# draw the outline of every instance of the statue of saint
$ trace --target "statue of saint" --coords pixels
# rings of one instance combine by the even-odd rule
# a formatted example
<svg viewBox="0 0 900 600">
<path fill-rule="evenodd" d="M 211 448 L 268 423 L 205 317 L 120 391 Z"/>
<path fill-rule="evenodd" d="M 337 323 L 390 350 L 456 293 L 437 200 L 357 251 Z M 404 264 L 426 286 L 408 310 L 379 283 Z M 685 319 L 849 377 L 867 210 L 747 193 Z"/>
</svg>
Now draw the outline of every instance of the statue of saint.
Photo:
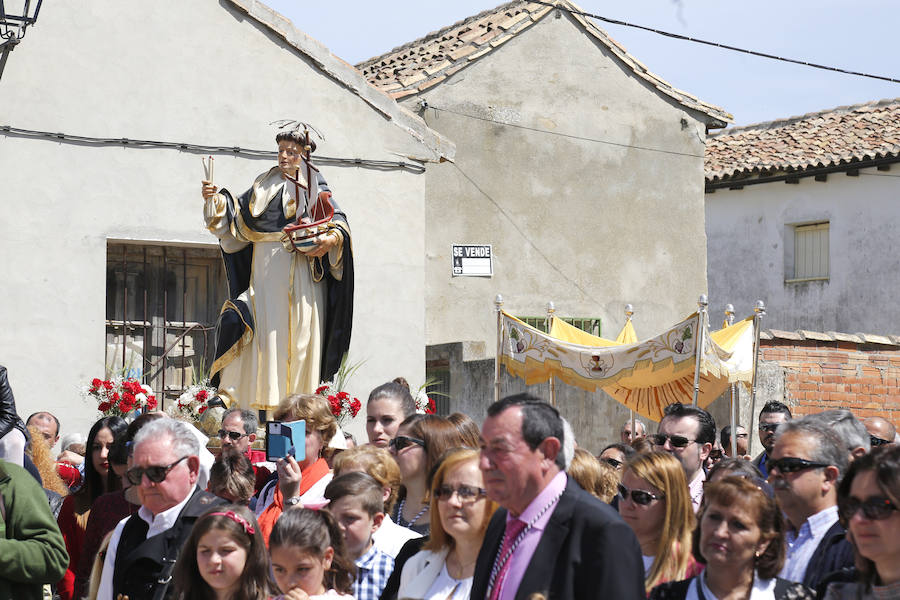
<svg viewBox="0 0 900 600">
<path fill-rule="evenodd" d="M 220 190 L 210 181 L 203 180 L 204 216 L 207 227 L 219 240 L 227 275 L 228 295 L 217 324 L 215 360 L 211 369 L 212 382 L 230 405 L 261 410 L 274 408 L 282 398 L 293 393 L 313 393 L 321 381 L 329 380 L 337 370 L 349 346 L 352 321 L 354 275 L 350 231 L 346 217 L 334 203 L 324 178 L 308 159 L 315 146 L 308 133 L 296 130 L 277 133 L 278 165 L 258 176 L 248 191 L 236 197 L 224 188 Z M 311 222 L 314 211 L 329 202 L 334 206 L 334 214 L 299 251 L 287 238 L 285 227 Z"/>
</svg>

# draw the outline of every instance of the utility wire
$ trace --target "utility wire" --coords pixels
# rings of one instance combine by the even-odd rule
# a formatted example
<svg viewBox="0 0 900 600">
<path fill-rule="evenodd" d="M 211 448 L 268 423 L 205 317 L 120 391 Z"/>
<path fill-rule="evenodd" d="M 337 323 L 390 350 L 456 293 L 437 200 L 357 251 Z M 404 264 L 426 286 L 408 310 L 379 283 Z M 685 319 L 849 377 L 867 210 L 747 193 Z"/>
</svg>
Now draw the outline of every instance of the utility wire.
<svg viewBox="0 0 900 600">
<path fill-rule="evenodd" d="M 599 20 L 611 24 L 634 28 L 651 32 L 670 38 L 692 42 L 778 61 L 802 65 L 812 68 L 886 81 L 894 83 L 900 83 L 900 79 L 844 69 L 837 67 L 813 63 L 801 60 L 788 58 L 775 55 L 682 35 L 606 17 L 582 11 L 574 10 L 568 7 L 541 0 L 531 0 L 537 4 L 563 9 L 571 13 Z"/>
<path fill-rule="evenodd" d="M 38 138 L 97 146 L 116 146 L 142 148 L 163 148 L 203 154 L 230 154 L 254 158 L 277 158 L 277 153 L 273 151 L 243 148 L 236 146 L 203 145 L 184 142 L 170 142 L 121 138 L 103 138 L 25 129 L 2 125 L 0 132 L 31 138 Z M 316 155 L 313 162 L 321 164 L 352 165 L 388 170 L 398 169 L 407 170 L 420 174 L 425 172 L 424 165 L 401 161 L 391 161 L 356 158 L 344 158 Z"/>
<path fill-rule="evenodd" d="M 558 136 L 570 139 L 593 142 L 608 145 L 625 148 L 635 149 L 666 154 L 673 155 L 697 158 L 705 158 L 704 154 L 694 154 L 649 147 L 626 144 L 612 141 L 569 134 L 516 124 L 499 121 L 485 117 L 460 112 L 445 108 L 435 106 L 423 100 L 420 104 L 423 108 L 430 108 L 437 111 L 451 113 L 460 116 L 491 123 L 535 132 Z"/>
<path fill-rule="evenodd" d="M 458 172 L 476 188 L 487 200 L 491 202 L 521 236 L 550 267 L 567 281 L 580 291 L 586 298 L 594 302 L 599 306 L 602 303 L 596 299 L 575 281 L 566 275 L 561 268 L 554 264 L 551 260 L 518 225 L 509 213 L 476 182 L 464 171 L 460 167 L 456 162 L 451 162 Z"/>
</svg>

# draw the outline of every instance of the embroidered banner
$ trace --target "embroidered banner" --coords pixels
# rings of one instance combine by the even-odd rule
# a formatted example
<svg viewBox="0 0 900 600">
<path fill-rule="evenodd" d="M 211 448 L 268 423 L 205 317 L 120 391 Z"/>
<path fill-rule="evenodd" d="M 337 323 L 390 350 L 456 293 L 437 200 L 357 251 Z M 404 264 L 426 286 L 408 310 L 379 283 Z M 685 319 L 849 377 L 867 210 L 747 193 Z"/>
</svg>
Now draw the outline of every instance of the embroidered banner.
<svg viewBox="0 0 900 600">
<path fill-rule="evenodd" d="M 638 343 L 623 343 L 635 334 L 619 335 L 623 342 L 608 340 L 590 335 L 554 317 L 550 336 L 503 312 L 502 317 L 501 362 L 510 373 L 524 379 L 527 384 L 541 383 L 552 377 L 587 391 L 603 390 L 625 406 L 654 421 L 660 421 L 666 406 L 675 402 L 689 403 L 693 402 L 693 384 L 695 367 L 698 318 L 695 313 L 657 336 Z M 708 323 L 704 323 L 704 341 L 701 353 L 699 406 L 705 407 L 725 391 L 730 382 L 751 382 L 753 359 L 753 322 L 752 317 L 716 332 L 708 333 Z"/>
</svg>

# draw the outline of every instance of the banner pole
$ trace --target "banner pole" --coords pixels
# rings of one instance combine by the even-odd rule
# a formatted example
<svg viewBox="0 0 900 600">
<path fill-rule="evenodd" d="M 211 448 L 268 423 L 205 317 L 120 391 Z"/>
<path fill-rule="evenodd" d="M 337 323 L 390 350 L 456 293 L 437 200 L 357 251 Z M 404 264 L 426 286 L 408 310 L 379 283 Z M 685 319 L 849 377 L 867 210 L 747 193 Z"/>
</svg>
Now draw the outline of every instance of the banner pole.
<svg viewBox="0 0 900 600">
<path fill-rule="evenodd" d="M 552 322 L 555 311 L 555 306 L 553 302 L 549 301 L 546 307 L 547 314 L 546 323 L 547 334 L 549 335 L 550 333 Z M 549 379 L 550 401 L 551 406 L 557 407 L 556 389 L 555 382 L 555 377 L 551 374 Z"/>
<path fill-rule="evenodd" d="M 495 362 L 494 402 L 500 401 L 500 364 L 502 348 L 502 312 L 503 300 L 502 295 L 497 294 L 494 303 L 497 316 L 497 338 Z"/>
<path fill-rule="evenodd" d="M 635 413 L 633 409 L 630 409 L 631 437 L 632 443 L 636 438 L 635 419 Z M 634 313 L 633 306 L 631 303 L 625 305 L 624 313 L 626 317 L 626 326 L 632 319 Z"/>
<path fill-rule="evenodd" d="M 695 350 L 696 355 L 693 396 L 693 405 L 698 405 L 700 382 L 700 371 L 703 352 L 705 319 L 708 301 L 706 294 L 701 294 L 698 300 L 698 323 Z"/>
<path fill-rule="evenodd" d="M 736 396 L 735 398 L 736 387 L 734 383 L 729 383 L 730 406 L 731 448 L 731 456 L 736 457 L 737 446 L 736 441 L 736 420 Z M 730 303 L 725 306 L 725 321 L 727 326 L 733 325 L 734 319 L 734 306 Z"/>
<path fill-rule="evenodd" d="M 765 303 L 761 300 L 757 300 L 754 310 L 754 342 L 753 355 L 754 353 L 751 393 L 751 421 L 750 423 L 752 431 L 756 415 L 756 408 L 757 376 L 759 357 L 760 344 L 761 320 L 766 313 Z"/>
</svg>

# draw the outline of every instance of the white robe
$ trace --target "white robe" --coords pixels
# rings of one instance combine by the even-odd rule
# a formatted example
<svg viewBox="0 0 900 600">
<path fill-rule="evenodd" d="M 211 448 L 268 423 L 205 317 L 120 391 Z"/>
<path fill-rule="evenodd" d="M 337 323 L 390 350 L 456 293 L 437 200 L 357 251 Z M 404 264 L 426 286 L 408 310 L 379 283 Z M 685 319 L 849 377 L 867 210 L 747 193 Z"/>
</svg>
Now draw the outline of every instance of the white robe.
<svg viewBox="0 0 900 600">
<path fill-rule="evenodd" d="M 274 233 L 257 235 L 243 227 L 241 219 L 229 224 L 226 214 L 226 198 L 219 194 L 205 202 L 204 215 L 208 229 L 220 240 L 223 250 L 232 253 L 254 244 L 249 288 L 238 297 L 249 305 L 254 322 L 253 339 L 241 339 L 239 352 L 221 371 L 219 393 L 228 399 L 231 406 L 255 409 L 273 409 L 286 396 L 293 393 L 313 393 L 319 383 L 325 315 L 325 281 L 313 281 L 310 258 L 300 253 L 288 251 Z M 298 204 L 293 185 L 286 185 L 278 168 L 258 176 L 253 187 L 254 197 L 250 204 L 252 214 L 259 217 L 283 187 L 282 203 L 285 216 L 291 219 L 295 216 Z M 328 256 L 332 274 L 339 279 L 342 271 L 342 250 L 339 244 Z M 316 197 L 318 190 L 314 181 L 312 198 Z"/>
</svg>

